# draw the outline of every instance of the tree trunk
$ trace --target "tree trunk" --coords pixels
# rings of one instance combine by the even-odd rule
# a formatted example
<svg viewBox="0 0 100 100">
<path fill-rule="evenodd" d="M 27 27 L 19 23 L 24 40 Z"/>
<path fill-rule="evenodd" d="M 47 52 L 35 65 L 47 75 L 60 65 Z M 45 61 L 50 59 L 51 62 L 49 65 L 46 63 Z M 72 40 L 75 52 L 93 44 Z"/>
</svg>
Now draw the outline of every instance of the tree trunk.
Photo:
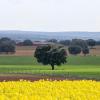
<svg viewBox="0 0 100 100">
<path fill-rule="evenodd" d="M 51 65 L 52 69 L 53 71 L 54 69 L 54 65 Z"/>
</svg>

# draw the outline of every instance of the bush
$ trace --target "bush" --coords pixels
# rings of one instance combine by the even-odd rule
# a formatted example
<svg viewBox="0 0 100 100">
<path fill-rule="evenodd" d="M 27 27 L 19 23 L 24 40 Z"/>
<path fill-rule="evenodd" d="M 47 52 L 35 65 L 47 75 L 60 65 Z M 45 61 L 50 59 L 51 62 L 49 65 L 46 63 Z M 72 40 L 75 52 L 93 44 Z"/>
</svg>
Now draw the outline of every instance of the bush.
<svg viewBox="0 0 100 100">
<path fill-rule="evenodd" d="M 76 55 L 81 53 L 81 47 L 80 46 L 72 45 L 74 46 L 69 46 L 68 50 L 70 54 Z"/>
<path fill-rule="evenodd" d="M 11 53 L 15 53 L 15 42 L 8 38 L 1 38 L 0 41 L 0 53 L 8 53 L 6 54 Z"/>
<path fill-rule="evenodd" d="M 24 40 L 22 44 L 24 45 L 22 46 L 32 46 L 33 44 L 34 43 L 30 40 Z"/>
</svg>

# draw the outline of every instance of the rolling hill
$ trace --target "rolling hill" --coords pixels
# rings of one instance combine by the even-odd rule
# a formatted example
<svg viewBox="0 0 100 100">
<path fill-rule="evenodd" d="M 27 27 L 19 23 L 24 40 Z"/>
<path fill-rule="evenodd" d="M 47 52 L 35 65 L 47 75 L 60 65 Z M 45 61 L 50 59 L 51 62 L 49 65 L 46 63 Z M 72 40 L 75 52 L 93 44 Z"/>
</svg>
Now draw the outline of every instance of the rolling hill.
<svg viewBox="0 0 100 100">
<path fill-rule="evenodd" d="M 0 31 L 0 38 L 3 37 L 7 37 L 11 38 L 15 40 L 23 40 L 27 39 L 36 40 L 42 40 L 53 39 L 51 38 L 61 40 L 64 39 L 62 40 L 66 39 L 70 39 L 79 38 L 84 39 L 88 39 L 92 38 L 90 39 L 100 40 L 100 32 L 45 32 L 31 31 L 22 31 L 10 30 L 8 31 Z"/>
</svg>

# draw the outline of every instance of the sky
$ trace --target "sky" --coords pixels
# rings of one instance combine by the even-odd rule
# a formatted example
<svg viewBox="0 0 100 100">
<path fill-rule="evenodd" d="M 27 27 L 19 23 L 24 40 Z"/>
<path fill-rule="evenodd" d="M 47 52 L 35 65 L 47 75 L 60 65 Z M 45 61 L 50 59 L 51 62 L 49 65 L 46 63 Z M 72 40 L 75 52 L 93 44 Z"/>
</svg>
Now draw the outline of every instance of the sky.
<svg viewBox="0 0 100 100">
<path fill-rule="evenodd" d="M 77 31 L 89 31 L 93 32 L 98 31 L 100 32 L 100 0 L 0 0 L 0 30 L 19 30 L 38 31 Z"/>
</svg>

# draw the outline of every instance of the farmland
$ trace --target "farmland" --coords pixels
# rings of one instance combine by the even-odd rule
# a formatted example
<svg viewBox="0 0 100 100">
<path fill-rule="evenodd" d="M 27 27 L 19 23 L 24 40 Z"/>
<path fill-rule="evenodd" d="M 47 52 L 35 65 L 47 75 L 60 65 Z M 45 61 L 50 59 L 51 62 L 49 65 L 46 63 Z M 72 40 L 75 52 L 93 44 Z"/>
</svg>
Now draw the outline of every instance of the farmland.
<svg viewBox="0 0 100 100">
<path fill-rule="evenodd" d="M 0 56 L 0 65 L 30 65 L 34 66 L 35 65 L 39 65 L 40 67 L 41 63 L 40 65 L 33 56 L 34 55 L 30 56 Z M 64 65 L 100 65 L 100 61 L 98 60 L 100 60 L 100 56 L 69 56 L 67 59 L 67 63 Z"/>
<path fill-rule="evenodd" d="M 61 66 L 56 66 L 55 64 L 55 70 L 50 70 L 53 68 L 49 65 L 46 65 L 46 66 L 42 64 L 37 62 L 36 58 L 34 58 L 34 52 L 36 47 L 28 46 L 18 46 L 17 45 L 15 54 L 8 53 L 1 53 L 0 58 L 0 83 L 1 89 L 0 87 L 1 92 L 0 96 L 0 100 L 18 100 L 16 99 L 22 100 L 24 99 L 29 100 L 27 99 L 34 100 L 46 100 L 44 99 L 53 100 L 68 100 L 83 100 L 92 100 L 90 99 L 97 100 L 100 96 L 99 92 L 100 88 L 100 47 L 98 46 L 92 49 L 90 49 L 90 53 L 86 55 L 81 54 L 73 55 L 72 57 L 72 55 L 68 53 L 67 59 L 67 63 L 66 63 Z M 67 50 L 67 46 L 65 49 Z M 46 57 L 48 57 L 47 54 Z M 43 57 L 45 54 L 42 56 Z M 60 56 L 59 59 L 60 61 Z"/>
<path fill-rule="evenodd" d="M 65 81 L 67 80 L 59 81 L 51 81 L 45 80 L 47 81 L 42 80 L 33 82 L 20 80 L 20 81 L 15 82 L 15 81 L 4 82 L 0 82 L 0 100 L 99 100 L 100 96 L 100 82 L 92 81 L 88 81 L 84 80 L 80 81 Z"/>
<path fill-rule="evenodd" d="M 67 61 L 69 62 L 61 66 L 55 66 L 55 70 L 53 71 L 51 70 L 51 66 L 45 66 L 41 64 L 37 63 L 36 59 L 32 56 L 0 56 L 0 71 L 1 77 L 5 76 L 5 80 L 8 75 L 10 79 L 12 75 L 13 76 L 17 76 L 17 78 L 19 74 L 19 78 L 23 78 L 26 79 L 25 77 L 27 76 L 30 77 L 28 78 L 33 77 L 33 81 L 35 77 L 36 78 L 42 79 L 45 78 L 45 79 L 48 78 L 54 78 L 52 77 L 63 79 L 63 78 L 65 79 L 69 78 L 67 79 L 92 79 L 99 80 L 100 78 L 100 60 L 99 62 L 100 57 L 98 56 L 72 56 L 68 57 Z M 16 77 L 15 78 L 16 80 Z"/>
<path fill-rule="evenodd" d="M 17 46 L 16 49 L 16 53 L 11 55 L 12 54 L 6 55 L 0 55 L 0 79 L 1 81 L 6 80 L 13 80 L 26 79 L 34 81 L 34 80 L 45 79 L 49 78 L 54 80 L 55 79 L 61 80 L 66 79 L 72 79 L 70 80 L 77 79 L 89 79 L 100 80 L 100 47 L 98 46 L 95 47 L 95 49 L 91 49 L 90 51 L 90 55 L 86 56 L 82 55 L 74 56 L 72 56 L 68 54 L 67 63 L 61 66 L 55 66 L 55 70 L 53 71 L 51 70 L 51 66 L 49 65 L 45 66 L 37 62 L 33 55 L 34 55 L 34 51 L 36 47 L 28 46 Z"/>
<path fill-rule="evenodd" d="M 98 47 L 95 48 L 97 49 L 93 49 L 91 50 L 89 55 L 85 56 L 82 54 L 75 56 L 68 54 L 67 61 L 67 63 L 66 63 L 61 66 L 55 66 L 55 70 L 50 70 L 52 69 L 50 65 L 41 65 L 43 64 L 37 62 L 36 58 L 33 57 L 34 53 L 35 47 L 16 47 L 16 53 L 14 54 L 1 54 L 0 57 L 0 83 L 1 89 L 0 87 L 1 92 L 0 96 L 0 100 L 24 100 L 22 99 L 29 100 L 27 99 L 34 100 L 47 100 L 45 99 L 51 100 L 55 100 L 59 99 L 60 100 L 86 100 L 99 100 L 100 95 L 99 90 L 100 92 L 100 48 Z"/>
</svg>

